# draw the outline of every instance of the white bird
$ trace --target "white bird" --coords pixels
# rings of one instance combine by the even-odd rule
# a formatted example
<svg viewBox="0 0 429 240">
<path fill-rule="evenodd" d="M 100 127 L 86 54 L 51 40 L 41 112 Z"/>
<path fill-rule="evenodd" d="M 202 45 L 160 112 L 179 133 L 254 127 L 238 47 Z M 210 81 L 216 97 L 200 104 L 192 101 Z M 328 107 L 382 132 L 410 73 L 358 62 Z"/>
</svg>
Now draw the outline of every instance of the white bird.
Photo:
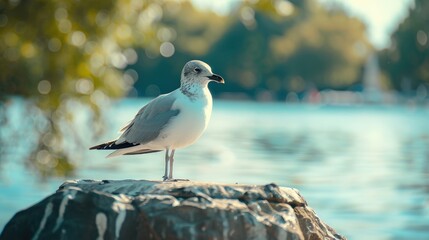
<svg viewBox="0 0 429 240">
<path fill-rule="evenodd" d="M 212 108 L 212 97 L 207 84 L 212 81 L 220 83 L 224 83 L 224 79 L 220 76 L 213 73 L 209 65 L 199 60 L 193 60 L 186 63 L 181 73 L 180 88 L 169 93 L 161 95 L 151 101 L 140 110 L 131 122 L 121 129 L 122 135 L 115 140 L 91 147 L 90 149 L 109 150 L 117 150 L 106 157 L 113 157 L 123 155 L 145 154 L 146 153 L 157 152 L 165 150 L 165 172 L 163 178 L 164 181 L 173 179 L 173 170 L 174 154 L 176 149 L 187 147 L 192 144 L 200 137 L 207 127 L 211 116 Z"/>
</svg>

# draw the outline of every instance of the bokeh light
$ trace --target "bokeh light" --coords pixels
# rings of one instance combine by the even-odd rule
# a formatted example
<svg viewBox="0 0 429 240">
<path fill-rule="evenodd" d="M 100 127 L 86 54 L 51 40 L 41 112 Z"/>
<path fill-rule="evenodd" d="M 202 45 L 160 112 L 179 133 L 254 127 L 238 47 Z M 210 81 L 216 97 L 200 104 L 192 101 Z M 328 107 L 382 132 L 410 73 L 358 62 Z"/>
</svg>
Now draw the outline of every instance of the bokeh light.
<svg viewBox="0 0 429 240">
<path fill-rule="evenodd" d="M 427 35 L 424 31 L 420 30 L 417 32 L 417 36 L 416 36 L 418 44 L 422 45 L 420 46 L 424 46 L 426 45 L 428 41 L 428 37 Z"/>
<path fill-rule="evenodd" d="M 40 94 L 49 94 L 51 90 L 51 83 L 47 80 L 43 80 L 38 83 L 38 87 L 37 87 Z"/>
<path fill-rule="evenodd" d="M 175 49 L 174 45 L 170 42 L 165 42 L 161 44 L 160 49 L 160 53 L 162 56 L 167 58 L 173 56 L 175 51 Z"/>
</svg>

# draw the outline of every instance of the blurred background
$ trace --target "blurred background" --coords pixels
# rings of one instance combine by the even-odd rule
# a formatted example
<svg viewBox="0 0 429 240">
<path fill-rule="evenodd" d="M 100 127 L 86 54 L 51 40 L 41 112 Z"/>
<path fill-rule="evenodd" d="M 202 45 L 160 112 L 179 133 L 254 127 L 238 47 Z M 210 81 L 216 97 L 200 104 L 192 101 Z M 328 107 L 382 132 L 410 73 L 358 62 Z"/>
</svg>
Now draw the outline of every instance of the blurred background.
<svg viewBox="0 0 429 240">
<path fill-rule="evenodd" d="M 202 138 L 193 146 L 176 152 L 175 177 L 201 181 L 252 184 L 274 183 L 299 189 L 321 218 L 340 233 L 351 239 L 429 239 L 429 1 L 421 0 L 372 1 L 366 0 L 247 0 L 194 1 L 128 0 L 91 1 L 65 0 L 2 0 L 0 7 L 0 230 L 17 211 L 28 207 L 54 192 L 62 182 L 68 179 L 147 179 L 160 180 L 163 173 L 163 153 L 105 159 L 108 152 L 87 150 L 90 146 L 115 138 L 118 130 L 151 98 L 178 88 L 181 68 L 189 60 L 200 59 L 210 64 L 214 72 L 226 78 L 226 85 L 211 84 L 210 89 L 215 99 L 211 123 Z"/>
</svg>

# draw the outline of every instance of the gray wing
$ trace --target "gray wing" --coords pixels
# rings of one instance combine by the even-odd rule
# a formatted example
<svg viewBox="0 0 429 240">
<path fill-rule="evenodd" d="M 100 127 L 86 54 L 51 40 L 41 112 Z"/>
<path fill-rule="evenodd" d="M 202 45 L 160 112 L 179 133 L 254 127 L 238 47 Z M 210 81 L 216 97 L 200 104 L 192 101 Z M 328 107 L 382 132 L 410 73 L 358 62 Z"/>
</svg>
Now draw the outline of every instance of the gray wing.
<svg viewBox="0 0 429 240">
<path fill-rule="evenodd" d="M 130 123 L 122 129 L 124 131 L 119 140 L 125 141 L 131 143 L 138 143 L 143 144 L 152 141 L 158 137 L 162 129 L 166 127 L 171 119 L 176 116 L 180 113 L 180 109 L 171 109 L 175 99 L 170 93 L 166 95 L 161 95 L 150 102 L 139 111 L 131 123 Z"/>
</svg>

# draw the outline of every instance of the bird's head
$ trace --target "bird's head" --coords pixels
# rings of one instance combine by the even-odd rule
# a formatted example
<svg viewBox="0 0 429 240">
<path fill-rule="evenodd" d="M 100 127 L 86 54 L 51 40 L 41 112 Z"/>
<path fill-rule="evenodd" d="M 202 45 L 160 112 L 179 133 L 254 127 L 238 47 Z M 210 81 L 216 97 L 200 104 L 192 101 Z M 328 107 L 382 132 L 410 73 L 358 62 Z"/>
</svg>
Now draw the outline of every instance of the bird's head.
<svg viewBox="0 0 429 240">
<path fill-rule="evenodd" d="M 198 83 L 204 86 L 206 86 L 210 81 L 214 81 L 218 83 L 224 83 L 224 79 L 220 76 L 216 74 L 213 73 L 210 66 L 206 63 L 199 60 L 193 60 L 188 62 L 187 62 L 183 68 L 181 76 L 181 82 L 182 84 L 191 83 Z"/>
</svg>

